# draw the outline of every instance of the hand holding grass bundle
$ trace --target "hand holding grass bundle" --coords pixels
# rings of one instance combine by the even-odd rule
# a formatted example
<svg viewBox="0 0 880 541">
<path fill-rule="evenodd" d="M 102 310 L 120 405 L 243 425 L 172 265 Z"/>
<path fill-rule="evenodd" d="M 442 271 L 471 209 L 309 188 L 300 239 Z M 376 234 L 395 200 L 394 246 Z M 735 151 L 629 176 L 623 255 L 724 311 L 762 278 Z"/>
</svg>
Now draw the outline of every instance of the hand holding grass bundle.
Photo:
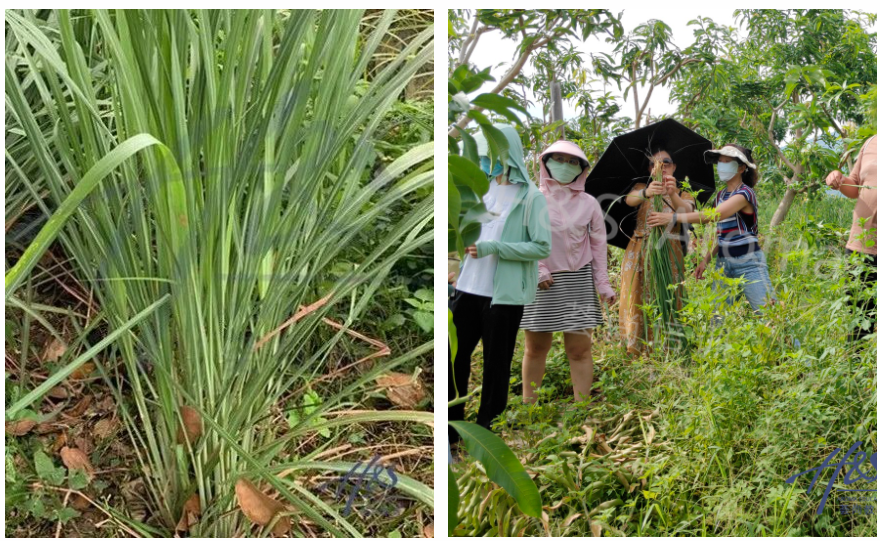
<svg viewBox="0 0 880 541">
<path fill-rule="evenodd" d="M 660 318 L 655 330 L 660 330 L 660 336 L 667 337 L 669 331 L 676 322 L 676 305 L 683 299 L 683 292 L 680 287 L 676 286 L 674 276 L 683 274 L 682 261 L 676 255 L 672 244 L 666 236 L 663 228 L 653 227 L 650 231 L 647 241 L 643 246 L 643 258 L 645 262 L 645 279 L 646 304 L 653 304 L 659 312 Z M 656 162 L 652 171 L 652 181 L 659 184 L 663 182 L 662 162 Z M 664 201 L 662 195 L 653 195 L 652 204 L 654 213 L 663 211 Z"/>
</svg>

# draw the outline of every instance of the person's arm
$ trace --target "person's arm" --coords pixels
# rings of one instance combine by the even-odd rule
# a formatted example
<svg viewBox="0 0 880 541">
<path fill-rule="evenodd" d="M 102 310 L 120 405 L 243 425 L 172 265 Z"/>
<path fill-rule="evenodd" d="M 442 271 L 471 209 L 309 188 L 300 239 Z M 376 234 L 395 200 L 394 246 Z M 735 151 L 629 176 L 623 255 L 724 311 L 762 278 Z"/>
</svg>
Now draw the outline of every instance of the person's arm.
<svg viewBox="0 0 880 541">
<path fill-rule="evenodd" d="M 607 245 L 605 224 L 602 212 L 598 202 L 593 201 L 593 212 L 591 217 L 589 238 L 592 257 L 591 264 L 597 291 L 601 297 L 609 303 L 613 303 L 616 296 L 610 284 L 607 269 Z"/>
<path fill-rule="evenodd" d="M 676 179 L 670 175 L 666 175 L 664 178 L 664 185 L 670 198 L 673 207 L 678 212 L 692 212 L 695 208 L 693 201 L 682 198 L 682 191 L 677 185 Z"/>
<path fill-rule="evenodd" d="M 826 185 L 839 192 L 848 198 L 853 199 L 858 199 L 861 190 L 859 187 L 863 182 L 861 176 L 861 169 L 862 157 L 866 147 L 873 141 L 872 137 L 861 149 L 851 172 L 849 176 L 845 176 L 838 170 L 833 171 L 826 177 Z"/>
<path fill-rule="evenodd" d="M 717 213 L 712 213 L 704 211 L 698 212 L 680 213 L 676 213 L 676 223 L 686 223 L 703 224 L 722 220 L 731 217 L 737 212 L 743 209 L 748 203 L 747 199 L 741 193 L 737 193 L 716 207 Z M 647 221 L 647 225 L 653 227 L 666 225 L 672 221 L 673 213 L 659 213 L 653 212 L 648 215 Z"/>
<path fill-rule="evenodd" d="M 633 188 L 631 192 L 626 196 L 625 201 L 626 205 L 633 207 L 637 207 L 643 203 L 647 199 L 652 195 L 648 192 L 654 190 L 654 188 L 649 188 L 645 183 L 638 183 Z"/>
<path fill-rule="evenodd" d="M 538 285 L 539 289 L 548 289 L 553 283 L 551 273 L 546 265 L 543 260 L 538 262 Z"/>
<path fill-rule="evenodd" d="M 543 195 L 539 193 L 531 198 L 530 208 L 525 209 L 528 215 L 527 229 L 530 240 L 522 242 L 484 241 L 478 241 L 476 244 L 477 258 L 492 254 L 498 255 L 500 258 L 515 261 L 537 261 L 549 257 L 551 249 L 551 232 L 549 228 L 549 216 L 546 201 Z"/>
</svg>

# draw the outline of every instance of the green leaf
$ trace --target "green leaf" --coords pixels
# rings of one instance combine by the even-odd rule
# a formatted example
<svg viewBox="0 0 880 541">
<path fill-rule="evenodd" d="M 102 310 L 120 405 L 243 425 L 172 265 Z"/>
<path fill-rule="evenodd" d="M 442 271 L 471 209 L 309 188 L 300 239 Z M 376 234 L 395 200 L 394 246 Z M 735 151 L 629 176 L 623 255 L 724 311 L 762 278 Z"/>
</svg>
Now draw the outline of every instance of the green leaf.
<svg viewBox="0 0 880 541">
<path fill-rule="evenodd" d="M 523 513 L 536 518 L 540 517 L 542 501 L 536 486 L 514 454 L 507 446 L 501 438 L 481 426 L 461 421 L 450 421 L 449 423 L 460 435 L 469 453 L 483 465 L 489 478 L 507 491 L 516 501 Z"/>
<path fill-rule="evenodd" d="M 33 268 L 60 232 L 65 223 L 81 203 L 98 185 L 107 175 L 123 162 L 141 150 L 152 145 L 160 145 L 167 150 L 157 139 L 147 134 L 139 134 L 128 139 L 111 151 L 93 166 L 84 176 L 42 228 L 13 268 L 6 273 L 6 298 L 8 299 L 22 281 Z M 7 63 L 7 80 L 15 76 L 8 73 L 9 68 Z"/>
<path fill-rule="evenodd" d="M 60 486 L 63 482 L 65 478 L 65 472 L 64 468 L 55 466 L 51 458 L 41 450 L 37 450 L 34 456 L 35 466 L 35 470 L 39 478 L 49 484 L 55 486 Z"/>
<path fill-rule="evenodd" d="M 448 464 L 448 508 L 447 512 L 448 516 L 448 536 L 451 537 L 454 530 L 458 523 L 458 515 L 460 500 L 460 496 L 459 489 L 457 485 L 457 480 L 450 466 Z"/>
<path fill-rule="evenodd" d="M 521 119 L 510 109 L 514 109 L 520 111 L 524 114 L 528 112 L 517 102 L 510 98 L 490 93 L 485 94 L 481 94 L 472 100 L 472 105 L 491 110 L 501 115 L 515 123 L 521 126 L 523 125 Z"/>
<path fill-rule="evenodd" d="M 426 302 L 433 302 L 434 298 L 434 294 L 433 290 L 427 289 L 420 289 L 415 292 L 415 297 Z"/>
<path fill-rule="evenodd" d="M 457 338 L 456 329 L 453 320 L 453 316 L 452 311 L 448 309 L 448 338 L 450 350 L 450 355 L 453 363 L 457 353 Z"/>
<path fill-rule="evenodd" d="M 461 196 L 450 174 L 450 178 L 447 183 L 448 189 L 448 224 L 453 228 L 457 230 L 459 226 L 459 221 L 461 210 Z M 7 336 L 13 336 L 14 334 L 7 331 Z"/>
<path fill-rule="evenodd" d="M 413 318 L 423 331 L 430 333 L 433 329 L 434 324 L 433 317 L 433 313 L 420 311 L 413 312 Z"/>
<path fill-rule="evenodd" d="M 472 109 L 468 114 L 472 118 L 479 124 L 487 143 L 488 149 L 488 156 L 493 164 L 500 160 L 506 166 L 509 149 L 509 142 L 502 132 L 482 113 Z M 483 192 L 477 192 L 482 194 Z"/>
<path fill-rule="evenodd" d="M 459 156 L 449 155 L 448 162 L 449 172 L 453 177 L 455 185 L 466 185 L 477 194 L 481 196 L 487 193 L 489 185 L 487 176 L 479 166 L 470 160 Z"/>
<path fill-rule="evenodd" d="M 381 326 L 385 329 L 392 329 L 400 326 L 405 323 L 406 319 L 404 315 L 400 313 L 396 313 L 387 318 L 386 321 Z"/>
<path fill-rule="evenodd" d="M 63 524 L 74 518 L 79 517 L 80 513 L 75 509 L 70 508 L 66 507 L 62 507 L 54 510 L 55 520 Z"/>
<path fill-rule="evenodd" d="M 459 130 L 459 134 L 462 140 L 463 148 L 462 156 L 478 165 L 480 160 L 479 158 L 476 141 L 471 134 L 464 130 Z"/>
<path fill-rule="evenodd" d="M 81 490 L 87 487 L 90 481 L 88 476 L 84 470 L 80 469 L 76 469 L 74 470 L 70 470 L 68 478 L 68 487 L 74 490 Z"/>
</svg>

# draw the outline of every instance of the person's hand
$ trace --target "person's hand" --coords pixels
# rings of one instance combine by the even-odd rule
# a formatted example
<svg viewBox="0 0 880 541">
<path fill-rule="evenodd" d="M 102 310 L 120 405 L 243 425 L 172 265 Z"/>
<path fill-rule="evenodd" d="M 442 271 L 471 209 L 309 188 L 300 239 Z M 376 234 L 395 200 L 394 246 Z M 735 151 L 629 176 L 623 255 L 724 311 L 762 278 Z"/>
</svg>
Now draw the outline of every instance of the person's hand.
<svg viewBox="0 0 880 541">
<path fill-rule="evenodd" d="M 541 282 L 537 285 L 540 290 L 546 290 L 550 288 L 550 287 L 554 282 L 552 278 L 553 277 L 551 277 L 546 280 Z"/>
<path fill-rule="evenodd" d="M 647 217 L 647 225 L 650 227 L 654 227 L 663 226 L 670 223 L 672 219 L 672 213 L 666 213 L 650 212 Z"/>
<path fill-rule="evenodd" d="M 666 193 L 663 184 L 656 182 L 651 182 L 645 190 L 645 194 L 649 197 L 659 195 L 663 195 Z"/>
<path fill-rule="evenodd" d="M 604 294 L 600 294 L 600 296 L 604 302 L 606 302 L 609 306 L 613 305 L 616 301 L 617 300 L 616 296 L 613 292 L 612 292 Z"/>
<path fill-rule="evenodd" d="M 698 280 L 702 280 L 704 276 L 703 276 L 705 271 L 707 267 L 707 263 L 705 259 L 702 259 L 698 265 L 695 272 L 695 278 Z"/>
<path fill-rule="evenodd" d="M 671 195 L 680 194 L 680 191 L 677 185 L 677 182 L 674 176 L 668 175 L 664 175 L 663 180 L 663 186 L 667 195 Z"/>
<path fill-rule="evenodd" d="M 835 190 L 839 190 L 840 184 L 843 178 L 843 174 L 838 170 L 833 170 L 826 178 L 826 185 L 830 187 Z"/>
<path fill-rule="evenodd" d="M 448 283 L 453 285 L 454 287 L 455 285 L 455 277 L 456 273 L 454 272 L 452 272 L 448 274 Z"/>
<path fill-rule="evenodd" d="M 478 257 L 477 247 L 474 245 L 470 245 L 472 246 L 467 247 L 465 251 L 469 255 L 474 258 L 478 258 L 479 256 Z"/>
</svg>

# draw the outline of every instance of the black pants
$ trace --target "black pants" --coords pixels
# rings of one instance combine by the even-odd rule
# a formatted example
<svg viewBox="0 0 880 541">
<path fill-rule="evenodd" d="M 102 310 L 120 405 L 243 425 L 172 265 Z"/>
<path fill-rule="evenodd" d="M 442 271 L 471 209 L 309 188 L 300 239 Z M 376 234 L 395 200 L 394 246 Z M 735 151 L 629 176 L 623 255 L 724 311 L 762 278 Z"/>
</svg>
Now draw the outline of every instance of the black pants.
<svg viewBox="0 0 880 541">
<path fill-rule="evenodd" d="M 876 332 L 876 323 L 877 319 L 876 308 L 876 296 L 872 293 L 876 291 L 877 285 L 877 255 L 859 253 L 864 262 L 865 268 L 860 275 L 860 291 L 855 293 L 856 297 L 850 300 L 850 305 L 855 305 L 866 313 L 867 317 L 871 319 L 873 323 L 870 329 L 856 328 L 850 336 L 850 340 L 858 340 L 867 335 Z M 848 257 L 854 252 L 850 249 L 845 249 Z"/>
<path fill-rule="evenodd" d="M 491 298 L 456 291 L 450 303 L 458 342 L 454 366 L 449 363 L 449 400 L 456 399 L 456 385 L 460 396 L 467 396 L 471 366 L 471 355 L 481 339 L 483 343 L 483 379 L 477 423 L 489 430 L 494 419 L 502 413 L 506 407 L 508 398 L 511 364 L 524 307 L 520 305 L 491 305 Z M 449 421 L 464 420 L 465 404 L 449 407 Z M 460 436 L 450 426 L 449 437 L 451 443 L 457 442 Z"/>
</svg>

